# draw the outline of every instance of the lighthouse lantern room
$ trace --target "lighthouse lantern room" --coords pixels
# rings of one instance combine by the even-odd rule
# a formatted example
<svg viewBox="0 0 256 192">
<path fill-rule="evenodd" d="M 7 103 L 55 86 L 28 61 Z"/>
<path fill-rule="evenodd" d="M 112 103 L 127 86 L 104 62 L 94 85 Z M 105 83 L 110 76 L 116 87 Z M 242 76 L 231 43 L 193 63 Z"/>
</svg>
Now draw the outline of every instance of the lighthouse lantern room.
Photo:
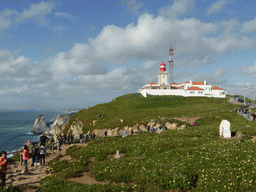
<svg viewBox="0 0 256 192">
<path fill-rule="evenodd" d="M 164 62 L 163 60 L 160 66 L 160 71 L 158 73 L 158 83 L 160 86 L 163 85 L 169 85 L 168 82 L 168 72 L 166 70 L 166 66 Z"/>
</svg>

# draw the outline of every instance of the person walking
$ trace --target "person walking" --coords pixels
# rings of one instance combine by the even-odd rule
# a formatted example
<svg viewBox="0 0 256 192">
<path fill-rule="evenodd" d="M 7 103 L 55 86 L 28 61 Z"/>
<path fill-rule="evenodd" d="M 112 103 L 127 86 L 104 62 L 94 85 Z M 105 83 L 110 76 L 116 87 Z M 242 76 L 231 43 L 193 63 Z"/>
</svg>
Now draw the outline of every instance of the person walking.
<svg viewBox="0 0 256 192">
<path fill-rule="evenodd" d="M 24 149 L 22 155 L 23 155 L 23 159 L 25 168 L 25 172 L 28 172 L 27 162 L 29 158 L 29 151 L 27 145 L 24 145 Z"/>
<path fill-rule="evenodd" d="M 39 164 L 40 156 L 39 151 L 39 147 L 37 141 L 35 144 L 35 163 L 38 164 Z"/>
<path fill-rule="evenodd" d="M 105 131 L 104 134 L 105 137 L 107 137 L 107 131 Z"/>
<path fill-rule="evenodd" d="M 88 136 L 89 135 L 85 134 L 85 143 L 89 142 L 88 141 Z"/>
<path fill-rule="evenodd" d="M 47 138 L 43 133 L 42 136 L 40 138 L 40 144 L 43 144 L 45 147 L 45 143 L 47 139 Z"/>
<path fill-rule="evenodd" d="M 50 150 L 53 151 L 54 147 L 54 138 L 52 137 L 50 141 Z"/>
<path fill-rule="evenodd" d="M 30 152 L 32 155 L 31 167 L 33 167 L 35 162 L 36 156 L 36 155 L 35 151 L 36 147 L 34 142 L 32 142 L 32 146 L 30 150 Z"/>
<path fill-rule="evenodd" d="M 1 152 L 0 163 L 1 168 L 0 173 L 0 180 L 1 178 L 0 186 L 3 186 L 1 187 L 5 186 L 6 178 L 7 171 L 7 167 L 9 164 L 7 157 L 7 152 L 3 151 Z"/>
<path fill-rule="evenodd" d="M 71 138 L 71 142 L 73 143 L 73 133 L 70 138 Z"/>
<path fill-rule="evenodd" d="M 46 164 L 45 163 L 46 149 L 44 145 L 42 143 L 39 151 L 40 155 L 40 166 L 44 165 L 43 166 Z"/>
<path fill-rule="evenodd" d="M 79 142 L 82 143 L 82 134 L 79 134 Z"/>
<path fill-rule="evenodd" d="M 96 136 L 94 132 L 92 134 L 93 141 L 94 140 Z"/>
</svg>

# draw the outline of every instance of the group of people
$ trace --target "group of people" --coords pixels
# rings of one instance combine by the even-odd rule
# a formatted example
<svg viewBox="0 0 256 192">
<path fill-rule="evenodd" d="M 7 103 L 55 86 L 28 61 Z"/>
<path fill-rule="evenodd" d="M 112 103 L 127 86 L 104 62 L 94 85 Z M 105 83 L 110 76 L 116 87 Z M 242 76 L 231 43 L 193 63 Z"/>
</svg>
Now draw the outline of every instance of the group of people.
<svg viewBox="0 0 256 192">
<path fill-rule="evenodd" d="M 161 126 L 157 127 L 156 125 L 151 127 L 149 126 L 147 126 L 147 130 L 148 134 L 150 132 L 155 132 L 159 130 L 167 130 L 167 127 L 164 127 L 164 128 Z"/>
<path fill-rule="evenodd" d="M 45 165 L 45 161 L 46 153 L 45 143 L 47 139 L 47 137 L 42 134 L 42 135 L 40 138 L 40 144 L 39 146 L 38 142 L 32 142 L 32 144 L 28 146 L 26 145 L 23 146 L 23 152 L 21 153 L 22 159 L 24 163 L 25 171 L 24 173 L 28 173 L 28 160 L 32 157 L 31 166 L 32 167 L 36 164 L 43 166 Z M 7 158 L 7 152 L 3 151 L 0 154 L 0 181 L 1 179 L 0 185 L 1 187 L 5 186 L 7 170 L 7 168 L 9 164 L 9 162 Z"/>
<path fill-rule="evenodd" d="M 84 134 L 85 142 L 86 143 L 89 141 L 91 141 L 95 139 L 96 138 L 96 134 L 93 132 L 94 133 L 85 134 L 87 133 Z"/>
<path fill-rule="evenodd" d="M 73 135 L 68 135 L 62 134 L 64 135 L 58 135 L 56 139 L 57 143 L 57 147 L 59 151 L 62 145 L 63 144 L 70 143 L 68 142 L 73 142 L 74 138 Z M 50 144 L 51 151 L 54 147 L 54 138 L 52 137 L 50 141 L 51 141 L 51 146 Z"/>
</svg>

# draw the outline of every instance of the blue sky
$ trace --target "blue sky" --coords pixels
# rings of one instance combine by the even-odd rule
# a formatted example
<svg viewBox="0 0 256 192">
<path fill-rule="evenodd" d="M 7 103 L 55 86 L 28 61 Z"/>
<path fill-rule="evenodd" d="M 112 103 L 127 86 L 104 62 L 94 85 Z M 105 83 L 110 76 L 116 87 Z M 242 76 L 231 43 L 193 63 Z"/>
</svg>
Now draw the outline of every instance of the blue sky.
<svg viewBox="0 0 256 192">
<path fill-rule="evenodd" d="M 205 80 L 212 85 L 217 85 L 224 88 L 224 82 L 227 81 L 227 91 L 232 94 L 244 94 L 243 86 L 247 86 L 246 94 L 251 98 L 252 92 L 251 87 L 255 84 L 256 64 L 255 60 L 256 50 L 256 24 L 255 1 L 251 0 L 240 1 L 236 0 L 175 0 L 169 1 L 163 0 L 155 1 L 151 0 L 87 1 L 26 1 L 22 0 L 16 1 L 2 0 L 0 8 L 0 98 L 0 109 L 36 109 L 88 107 L 100 103 L 108 102 L 117 97 L 124 94 L 137 92 L 143 85 L 153 81 L 157 82 L 157 74 L 162 61 L 168 62 L 168 50 L 170 46 L 174 47 L 174 75 L 175 82 L 194 81 L 201 81 Z"/>
</svg>

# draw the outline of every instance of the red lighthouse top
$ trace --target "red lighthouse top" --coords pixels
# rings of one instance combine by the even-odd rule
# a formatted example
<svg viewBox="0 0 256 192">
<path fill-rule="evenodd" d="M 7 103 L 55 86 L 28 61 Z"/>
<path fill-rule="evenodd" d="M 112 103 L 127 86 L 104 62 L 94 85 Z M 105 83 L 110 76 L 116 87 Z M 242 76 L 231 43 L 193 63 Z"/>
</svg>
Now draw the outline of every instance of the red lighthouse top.
<svg viewBox="0 0 256 192">
<path fill-rule="evenodd" d="M 166 66 L 163 60 L 162 63 L 160 65 L 160 71 L 166 71 Z"/>
</svg>

